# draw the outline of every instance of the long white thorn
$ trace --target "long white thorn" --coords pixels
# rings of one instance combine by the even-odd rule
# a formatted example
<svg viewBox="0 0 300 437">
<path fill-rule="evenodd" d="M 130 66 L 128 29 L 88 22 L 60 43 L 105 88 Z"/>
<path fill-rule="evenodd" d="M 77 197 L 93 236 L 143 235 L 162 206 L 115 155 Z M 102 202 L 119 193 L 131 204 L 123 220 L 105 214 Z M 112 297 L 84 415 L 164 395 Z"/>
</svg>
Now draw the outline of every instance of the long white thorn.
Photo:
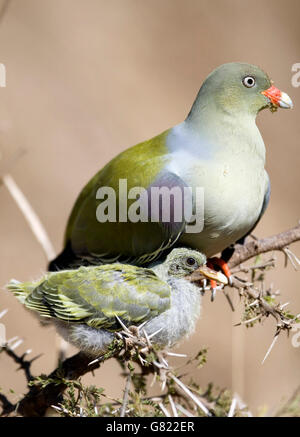
<svg viewBox="0 0 300 437">
<path fill-rule="evenodd" d="M 170 376 L 179 387 L 191 398 L 194 402 L 207 416 L 211 416 L 211 414 L 205 405 L 201 402 L 197 396 L 196 396 L 181 382 L 175 375 L 171 374 Z"/>
<path fill-rule="evenodd" d="M 279 333 L 277 333 L 274 338 L 264 358 L 262 361 L 262 363 L 263 365 L 266 359 L 269 355 L 271 351 L 279 337 Z"/>
<path fill-rule="evenodd" d="M 101 356 L 88 363 L 88 366 L 90 366 L 94 364 L 102 361 L 103 357 L 104 356 Z"/>
<path fill-rule="evenodd" d="M 190 417 L 195 417 L 191 412 L 186 409 L 181 405 L 177 403 L 175 404 L 177 409 L 178 410 L 184 414 L 185 416 Z"/>
<path fill-rule="evenodd" d="M 187 355 L 185 354 L 181 354 L 170 352 L 169 351 L 165 353 L 169 356 L 180 357 L 187 358 Z"/>
<path fill-rule="evenodd" d="M 12 337 L 11 339 L 7 340 L 7 344 L 9 345 L 11 343 L 15 341 L 20 337 L 17 336 Z"/>
<path fill-rule="evenodd" d="M 171 416 L 169 412 L 161 402 L 158 404 L 160 408 L 165 415 L 167 417 L 171 417 Z"/>
<path fill-rule="evenodd" d="M 169 365 L 167 361 L 161 356 L 160 359 L 165 367 L 168 368 L 169 368 Z"/>
<path fill-rule="evenodd" d="M 144 327 L 144 325 L 149 321 L 147 320 L 145 321 L 141 324 L 138 326 L 137 327 L 138 331 L 139 330 L 143 327 Z"/>
<path fill-rule="evenodd" d="M 4 309 L 0 314 L 0 320 L 8 311 L 8 309 Z"/>
<path fill-rule="evenodd" d="M 129 333 L 130 333 L 130 331 L 122 321 L 116 314 L 115 316 L 116 318 L 124 330 L 125 331 Z"/>
<path fill-rule="evenodd" d="M 151 347 L 152 346 L 151 343 L 150 339 L 145 329 L 143 329 L 143 333 L 145 337 L 148 347 Z"/>
<path fill-rule="evenodd" d="M 161 328 L 147 337 L 150 339 L 153 338 L 155 336 L 160 332 L 161 332 L 163 328 Z"/>
<path fill-rule="evenodd" d="M 232 417 L 234 416 L 235 408 L 236 410 L 237 400 L 235 396 L 234 396 L 232 400 L 232 401 L 228 414 L 227 418 L 228 417 Z"/>
<path fill-rule="evenodd" d="M 172 397 L 169 393 L 168 397 L 170 404 L 173 414 L 173 417 L 178 417 L 178 413 L 174 402 Z"/>
<path fill-rule="evenodd" d="M 13 350 L 20 346 L 23 342 L 25 340 L 21 339 L 17 341 L 11 346 L 10 345 L 10 349 Z"/>
</svg>

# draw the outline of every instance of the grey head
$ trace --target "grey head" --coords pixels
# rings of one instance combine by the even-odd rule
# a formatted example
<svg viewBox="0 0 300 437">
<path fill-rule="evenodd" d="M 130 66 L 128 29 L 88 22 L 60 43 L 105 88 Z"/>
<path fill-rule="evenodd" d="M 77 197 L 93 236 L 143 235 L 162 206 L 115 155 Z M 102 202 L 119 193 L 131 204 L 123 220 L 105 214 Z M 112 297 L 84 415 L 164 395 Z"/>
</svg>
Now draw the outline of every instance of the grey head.
<svg viewBox="0 0 300 437">
<path fill-rule="evenodd" d="M 291 99 L 284 93 L 272 86 L 272 82 L 268 75 L 261 69 L 254 65 L 236 62 L 224 64 L 215 69 L 205 80 L 200 90 L 189 114 L 187 120 L 195 118 L 203 111 L 211 110 L 215 113 L 219 112 L 238 116 L 251 115 L 255 118 L 259 111 L 267 107 L 273 109 L 279 106 L 285 108 L 292 107 Z"/>
<path fill-rule="evenodd" d="M 197 283 L 205 279 L 214 280 L 221 284 L 228 284 L 227 278 L 220 272 L 218 272 L 210 268 L 206 264 L 207 259 L 204 254 L 196 250 L 181 247 L 183 248 L 174 248 L 163 263 L 158 263 L 151 268 L 161 279 L 168 280 L 168 278 L 185 279 L 190 282 L 195 282 Z"/>
<path fill-rule="evenodd" d="M 195 250 L 184 248 L 176 248 L 168 255 L 164 263 L 164 268 L 168 276 L 173 276 L 178 278 L 182 278 L 191 274 L 201 267 L 206 264 L 206 256 L 200 252 Z"/>
</svg>

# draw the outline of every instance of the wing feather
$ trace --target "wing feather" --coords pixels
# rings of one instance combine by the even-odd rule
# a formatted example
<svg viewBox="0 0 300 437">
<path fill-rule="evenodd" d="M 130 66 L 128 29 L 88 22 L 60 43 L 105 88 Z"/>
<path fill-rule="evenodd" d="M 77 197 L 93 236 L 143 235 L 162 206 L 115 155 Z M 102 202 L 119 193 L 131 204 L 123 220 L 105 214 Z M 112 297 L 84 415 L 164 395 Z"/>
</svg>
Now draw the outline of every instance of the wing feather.
<svg viewBox="0 0 300 437">
<path fill-rule="evenodd" d="M 71 322 L 83 322 L 93 327 L 114 330 L 121 328 L 115 317 L 119 317 L 127 324 L 137 324 L 156 316 L 170 307 L 170 288 L 168 284 L 157 277 L 153 271 L 135 266 L 118 264 L 93 267 L 82 267 L 77 270 L 51 273 L 27 296 L 24 303 L 26 307 L 38 312 L 45 317 L 52 317 Z"/>
</svg>

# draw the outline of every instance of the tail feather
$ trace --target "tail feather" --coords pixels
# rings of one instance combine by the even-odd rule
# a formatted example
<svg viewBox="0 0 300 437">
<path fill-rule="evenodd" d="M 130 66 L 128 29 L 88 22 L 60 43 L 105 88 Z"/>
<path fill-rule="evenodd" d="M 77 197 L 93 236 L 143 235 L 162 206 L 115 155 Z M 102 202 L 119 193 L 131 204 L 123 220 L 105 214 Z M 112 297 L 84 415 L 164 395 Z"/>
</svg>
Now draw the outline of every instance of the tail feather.
<svg viewBox="0 0 300 437">
<path fill-rule="evenodd" d="M 13 279 L 6 285 L 7 289 L 13 293 L 22 304 L 24 304 L 26 299 L 28 295 L 30 295 L 35 288 L 39 285 L 40 281 L 36 282 L 25 282 L 23 283 L 17 280 Z"/>
</svg>

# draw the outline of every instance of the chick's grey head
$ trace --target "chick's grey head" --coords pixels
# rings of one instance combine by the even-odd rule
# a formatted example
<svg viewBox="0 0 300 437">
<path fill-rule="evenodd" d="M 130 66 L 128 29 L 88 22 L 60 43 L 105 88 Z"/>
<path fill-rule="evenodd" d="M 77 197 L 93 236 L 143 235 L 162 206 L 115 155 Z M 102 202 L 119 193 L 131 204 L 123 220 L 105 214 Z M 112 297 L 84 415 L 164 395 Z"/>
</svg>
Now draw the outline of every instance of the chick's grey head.
<svg viewBox="0 0 300 437">
<path fill-rule="evenodd" d="M 198 251 L 184 248 L 176 248 L 169 254 L 165 262 L 165 266 L 168 275 L 180 278 L 187 276 L 194 272 L 202 266 L 206 264 L 206 256 Z"/>
</svg>

